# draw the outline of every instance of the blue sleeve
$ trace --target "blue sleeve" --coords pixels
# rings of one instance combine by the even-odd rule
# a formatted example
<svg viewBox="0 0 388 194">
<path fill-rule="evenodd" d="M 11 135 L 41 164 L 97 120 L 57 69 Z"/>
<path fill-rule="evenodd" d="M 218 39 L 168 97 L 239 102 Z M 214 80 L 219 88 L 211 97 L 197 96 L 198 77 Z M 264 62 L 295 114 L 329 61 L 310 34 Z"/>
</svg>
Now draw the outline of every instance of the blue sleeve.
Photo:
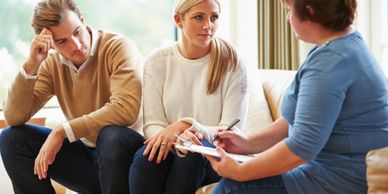
<svg viewBox="0 0 388 194">
<path fill-rule="evenodd" d="M 351 73 L 349 67 L 344 58 L 333 52 L 327 51 L 320 52 L 318 51 L 306 61 L 299 71 L 293 83 L 291 94 L 296 100 L 295 104 L 294 117 L 283 116 L 290 123 L 289 132 L 289 136 L 285 141 L 292 152 L 307 161 L 314 159 L 323 148 L 327 142 L 333 130 L 333 128 L 340 113 L 342 105 L 346 96 L 346 92 L 350 84 L 351 80 L 349 76 Z M 283 102 L 284 107 L 290 107 L 287 97 Z"/>
</svg>

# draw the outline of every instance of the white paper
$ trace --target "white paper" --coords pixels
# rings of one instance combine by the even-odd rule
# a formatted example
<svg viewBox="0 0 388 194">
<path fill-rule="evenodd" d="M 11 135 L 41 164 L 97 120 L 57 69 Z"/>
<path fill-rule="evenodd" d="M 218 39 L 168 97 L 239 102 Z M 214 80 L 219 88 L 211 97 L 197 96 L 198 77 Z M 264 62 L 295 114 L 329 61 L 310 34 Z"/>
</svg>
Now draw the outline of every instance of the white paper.
<svg viewBox="0 0 388 194">
<path fill-rule="evenodd" d="M 208 147 L 196 145 L 183 145 L 177 144 L 175 145 L 176 149 L 182 149 L 194 152 L 200 153 L 217 157 L 220 157 L 218 153 L 215 148 Z M 245 162 L 254 158 L 254 156 L 250 155 L 243 155 L 237 154 L 227 153 L 227 155 L 236 160 L 240 162 Z"/>
</svg>

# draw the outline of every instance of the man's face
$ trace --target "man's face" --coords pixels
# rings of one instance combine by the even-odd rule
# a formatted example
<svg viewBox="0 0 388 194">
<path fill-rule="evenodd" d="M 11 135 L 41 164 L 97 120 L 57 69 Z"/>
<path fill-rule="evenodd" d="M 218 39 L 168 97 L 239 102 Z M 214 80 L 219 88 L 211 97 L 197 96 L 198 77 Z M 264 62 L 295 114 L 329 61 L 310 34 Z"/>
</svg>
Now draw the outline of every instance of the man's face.
<svg viewBox="0 0 388 194">
<path fill-rule="evenodd" d="M 78 66 L 82 64 L 86 61 L 90 54 L 91 42 L 91 36 L 88 31 L 83 21 L 83 17 L 79 18 L 73 11 L 67 11 L 64 21 L 60 24 L 56 26 L 51 26 L 47 28 L 52 32 L 53 36 L 54 43 L 54 47 L 62 56 L 71 61 Z"/>
</svg>

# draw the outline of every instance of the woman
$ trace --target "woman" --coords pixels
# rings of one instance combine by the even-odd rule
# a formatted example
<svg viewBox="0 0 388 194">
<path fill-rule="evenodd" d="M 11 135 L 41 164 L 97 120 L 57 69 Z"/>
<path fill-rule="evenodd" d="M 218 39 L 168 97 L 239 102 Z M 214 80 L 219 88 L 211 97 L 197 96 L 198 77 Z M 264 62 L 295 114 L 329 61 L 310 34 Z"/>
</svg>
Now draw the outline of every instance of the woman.
<svg viewBox="0 0 388 194">
<path fill-rule="evenodd" d="M 218 0 L 175 0 L 174 5 L 174 20 L 176 25 L 181 31 L 181 37 L 178 42 L 168 47 L 157 50 L 147 57 L 144 69 L 144 131 L 146 139 L 145 144 L 135 155 L 129 178 L 131 194 L 157 194 L 166 193 L 171 194 L 194 193 L 196 189 L 202 185 L 218 181 L 220 177 L 215 174 L 207 160 L 201 154 L 190 154 L 182 158 L 169 152 L 176 140 L 178 135 L 185 137 L 190 137 L 197 143 L 203 139 L 209 142 L 213 141 L 215 130 L 224 127 L 237 118 L 241 120 L 235 129 L 243 127 L 246 118 L 248 93 L 247 73 L 240 61 L 233 47 L 224 41 L 214 36 L 218 26 L 218 19 L 220 12 L 220 5 Z"/>
<path fill-rule="evenodd" d="M 356 9 L 356 0 L 282 0 L 288 11 L 288 19 L 298 38 L 306 42 L 315 44 L 297 73 L 294 80 L 285 93 L 281 109 L 282 117 L 263 130 L 250 137 L 244 137 L 230 131 L 220 132 L 215 145 L 219 146 L 218 151 L 221 155 L 221 160 L 217 160 L 213 157 L 207 156 L 216 172 L 223 178 L 213 192 L 214 194 L 227 193 L 265 193 L 269 194 L 304 193 L 346 193 L 359 194 L 367 192 L 365 157 L 369 150 L 388 146 L 388 103 L 387 84 L 384 74 L 368 49 L 358 32 L 354 31 L 351 26 Z M 224 154 L 224 150 L 231 152 L 246 154 L 259 153 L 254 159 L 245 163 L 238 163 Z"/>
</svg>

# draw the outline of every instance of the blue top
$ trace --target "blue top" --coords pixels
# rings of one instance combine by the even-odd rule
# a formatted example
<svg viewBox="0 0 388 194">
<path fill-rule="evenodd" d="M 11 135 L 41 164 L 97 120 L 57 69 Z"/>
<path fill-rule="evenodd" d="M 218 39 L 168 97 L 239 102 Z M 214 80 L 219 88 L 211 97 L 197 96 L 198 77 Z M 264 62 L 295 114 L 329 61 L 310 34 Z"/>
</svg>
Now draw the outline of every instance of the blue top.
<svg viewBox="0 0 388 194">
<path fill-rule="evenodd" d="M 309 53 L 306 60 L 297 73 L 294 80 L 285 92 L 281 109 L 282 115 L 289 124 L 289 135 L 285 142 L 294 154 L 302 158 L 308 162 L 282 175 L 288 193 L 308 194 L 339 193 L 363 194 L 367 193 L 365 156 L 369 150 L 388 146 L 388 103 L 387 82 L 383 73 L 358 32 L 348 35 L 332 41 L 320 47 L 315 46 Z"/>
</svg>

